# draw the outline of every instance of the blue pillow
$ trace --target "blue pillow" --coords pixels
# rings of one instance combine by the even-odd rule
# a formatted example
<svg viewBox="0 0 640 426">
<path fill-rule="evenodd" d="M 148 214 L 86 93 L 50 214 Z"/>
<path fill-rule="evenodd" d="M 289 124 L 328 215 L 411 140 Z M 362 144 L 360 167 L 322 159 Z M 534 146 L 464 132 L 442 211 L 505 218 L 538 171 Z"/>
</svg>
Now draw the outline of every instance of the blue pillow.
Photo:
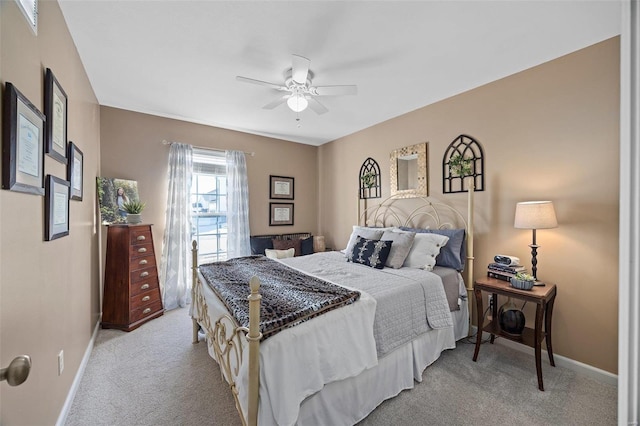
<svg viewBox="0 0 640 426">
<path fill-rule="evenodd" d="M 303 239 L 301 239 L 301 255 L 307 255 L 312 254 L 314 253 L 313 236 Z"/>
<path fill-rule="evenodd" d="M 392 241 L 371 240 L 357 236 L 355 244 L 351 252 L 347 256 L 349 261 L 366 265 L 378 269 L 383 269 L 387 260 L 391 249 Z"/>
<path fill-rule="evenodd" d="M 250 237 L 250 242 L 251 250 L 253 255 L 265 255 L 265 249 L 274 249 L 273 244 L 271 238 Z"/>
<path fill-rule="evenodd" d="M 449 237 L 449 240 L 445 246 L 441 248 L 440 252 L 436 258 L 436 265 L 455 269 L 459 271 L 463 270 L 465 266 L 466 256 L 465 229 L 423 229 L 404 227 L 400 227 L 401 230 L 412 231 L 418 233 L 433 233 Z"/>
</svg>

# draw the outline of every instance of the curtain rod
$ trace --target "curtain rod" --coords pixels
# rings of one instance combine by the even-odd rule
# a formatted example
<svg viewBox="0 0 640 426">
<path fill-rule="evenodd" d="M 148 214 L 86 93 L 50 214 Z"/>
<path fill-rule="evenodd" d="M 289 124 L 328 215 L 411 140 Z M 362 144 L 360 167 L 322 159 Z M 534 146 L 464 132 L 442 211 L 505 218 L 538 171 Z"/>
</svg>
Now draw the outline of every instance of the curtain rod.
<svg viewBox="0 0 640 426">
<path fill-rule="evenodd" d="M 196 146 L 192 145 L 193 148 L 208 150 L 225 151 L 220 149 L 208 147 Z M 243 151 L 245 155 L 249 155 L 249 156 L 253 157 L 255 156 L 255 152 L 249 152 Z M 170 145 L 174 142 L 170 142 L 166 140 L 162 140 L 162 144 L 165 145 Z"/>
</svg>

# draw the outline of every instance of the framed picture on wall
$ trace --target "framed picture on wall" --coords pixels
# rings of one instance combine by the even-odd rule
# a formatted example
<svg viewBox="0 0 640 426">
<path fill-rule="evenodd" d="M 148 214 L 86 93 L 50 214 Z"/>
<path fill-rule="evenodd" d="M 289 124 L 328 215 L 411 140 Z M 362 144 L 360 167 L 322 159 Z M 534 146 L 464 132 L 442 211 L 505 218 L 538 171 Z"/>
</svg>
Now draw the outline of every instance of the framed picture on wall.
<svg viewBox="0 0 640 426">
<path fill-rule="evenodd" d="M 269 226 L 294 225 L 294 203 L 269 203 L 270 208 L 269 221 Z"/>
<path fill-rule="evenodd" d="M 69 147 L 67 171 L 67 178 L 70 183 L 70 199 L 82 201 L 83 197 L 83 152 L 71 141 L 69 141 Z"/>
<path fill-rule="evenodd" d="M 294 177 L 287 177 L 270 175 L 270 199 L 283 199 L 294 200 Z"/>
<path fill-rule="evenodd" d="M 45 117 L 12 83 L 6 82 L 5 89 L 3 117 L 2 188 L 14 191 L 29 193 L 37 195 L 44 195 L 44 137 Z"/>
<path fill-rule="evenodd" d="M 70 183 L 64 180 L 51 175 L 47 175 L 45 197 L 45 241 L 50 241 L 64 236 L 69 235 L 69 195 Z"/>
<path fill-rule="evenodd" d="M 51 69 L 47 68 L 45 76 L 45 114 L 46 118 L 45 145 L 47 154 L 64 164 L 67 164 L 67 96 L 55 77 Z"/>
</svg>

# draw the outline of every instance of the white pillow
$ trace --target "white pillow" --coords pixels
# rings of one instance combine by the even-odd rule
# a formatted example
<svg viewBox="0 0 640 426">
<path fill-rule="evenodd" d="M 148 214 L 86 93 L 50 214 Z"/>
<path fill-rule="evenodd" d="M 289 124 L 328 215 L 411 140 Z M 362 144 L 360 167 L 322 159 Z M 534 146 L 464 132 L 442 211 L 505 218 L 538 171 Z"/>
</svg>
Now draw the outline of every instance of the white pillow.
<svg viewBox="0 0 640 426">
<path fill-rule="evenodd" d="M 387 230 L 391 228 L 374 228 L 358 226 L 354 225 L 351 235 L 345 250 L 343 251 L 348 255 L 351 253 L 356 242 L 357 235 L 367 239 L 372 240 L 380 240 L 380 238 L 386 229 Z"/>
<path fill-rule="evenodd" d="M 269 249 L 265 249 L 265 253 L 266 257 L 273 259 L 280 259 L 294 257 L 295 253 L 295 249 L 294 248 L 290 248 L 285 250 Z"/>
<path fill-rule="evenodd" d="M 415 232 L 403 231 L 394 227 L 394 229 L 385 231 L 379 240 L 386 241 L 392 241 L 390 252 L 385 264 L 385 266 L 397 269 L 401 268 L 411 249 L 416 234 Z"/>
<path fill-rule="evenodd" d="M 427 233 L 417 233 L 413 241 L 413 244 L 404 262 L 403 266 L 411 268 L 417 268 L 424 269 L 428 271 L 432 270 L 436 263 L 436 256 L 440 253 L 440 249 L 447 244 L 449 237 L 443 235 Z"/>
</svg>

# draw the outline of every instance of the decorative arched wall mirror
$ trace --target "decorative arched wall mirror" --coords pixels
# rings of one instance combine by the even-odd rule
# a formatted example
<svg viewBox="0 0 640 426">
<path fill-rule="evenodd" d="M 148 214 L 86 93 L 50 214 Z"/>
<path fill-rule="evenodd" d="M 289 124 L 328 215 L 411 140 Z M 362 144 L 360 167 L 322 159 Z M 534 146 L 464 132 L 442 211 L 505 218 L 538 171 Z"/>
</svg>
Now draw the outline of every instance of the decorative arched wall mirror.
<svg viewBox="0 0 640 426">
<path fill-rule="evenodd" d="M 427 147 L 428 143 L 422 143 L 394 150 L 390 156 L 390 175 L 391 195 L 404 198 L 427 197 L 428 193 Z"/>
</svg>

